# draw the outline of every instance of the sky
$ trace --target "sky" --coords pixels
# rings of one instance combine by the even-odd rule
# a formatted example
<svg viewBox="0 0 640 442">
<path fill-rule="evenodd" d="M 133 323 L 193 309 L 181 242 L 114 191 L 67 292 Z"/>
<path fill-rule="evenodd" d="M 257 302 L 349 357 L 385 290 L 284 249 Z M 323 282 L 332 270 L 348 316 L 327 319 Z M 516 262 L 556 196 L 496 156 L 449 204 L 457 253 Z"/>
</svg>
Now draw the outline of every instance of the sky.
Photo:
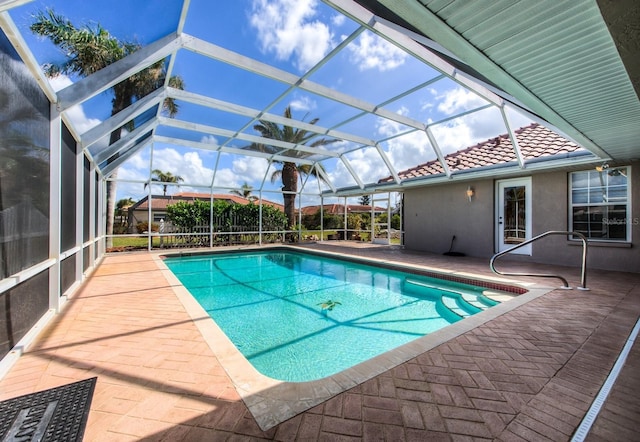
<svg viewBox="0 0 640 442">
<path fill-rule="evenodd" d="M 401 116 L 425 123 L 439 122 L 457 114 L 487 104 L 482 98 L 447 79 L 434 81 L 440 73 L 367 29 L 353 38 L 359 24 L 317 0 L 237 0 L 222 2 L 191 0 L 183 32 L 297 76 L 307 74 L 308 80 Z M 317 126 L 333 129 L 377 142 L 378 147 L 364 147 L 351 141 L 337 140 L 325 148 L 344 156 L 362 183 L 373 183 L 391 174 L 377 149 L 383 151 L 397 172 L 437 158 L 425 134 L 397 121 L 368 114 L 300 88 L 290 88 L 285 84 L 185 50 L 175 53 L 172 74 L 182 77 L 187 91 L 279 115 L 290 105 L 295 119 L 309 122 L 317 118 Z M 169 192 L 208 192 L 213 183 L 215 193 L 225 193 L 246 183 L 256 189 L 263 188 L 265 200 L 281 201 L 279 182 L 271 183 L 270 178 L 277 166 L 261 158 L 215 151 L 218 146 L 245 148 L 248 143 L 209 133 L 163 126 L 155 134 L 204 144 L 206 149 L 187 147 L 178 143 L 155 142 L 141 149 L 118 169 L 118 199 L 130 197 L 136 200 L 147 194 L 144 183 L 154 168 L 183 177 L 185 186 L 169 188 Z M 98 24 L 120 39 L 145 45 L 176 31 L 182 6 L 181 0 L 113 0 L 109 2 L 88 2 L 81 0 L 38 0 L 11 10 L 10 14 L 39 63 L 61 63 L 66 57 L 58 48 L 28 31 L 35 12 L 49 8 L 69 19 L 77 26 Z M 497 109 L 488 109 L 433 126 L 433 132 L 444 155 L 507 132 Z M 179 101 L 178 119 L 249 135 L 257 135 L 252 119 Z M 68 111 L 68 118 L 80 134 L 110 117 L 112 96 L 105 92 Z M 343 162 L 335 158 L 326 158 L 321 163 L 335 188 L 356 186 L 357 182 Z M 329 187 L 310 177 L 304 184 L 303 204 L 317 204 L 318 198 L 312 195 Z M 50 80 L 55 90 L 60 90 L 79 79 L 63 75 Z M 510 111 L 509 118 L 515 128 L 530 124 L 530 120 Z M 92 154 L 108 145 L 104 139 L 89 149 Z M 331 51 L 336 55 L 317 66 Z M 161 186 L 152 186 L 154 193 L 161 193 Z"/>
</svg>

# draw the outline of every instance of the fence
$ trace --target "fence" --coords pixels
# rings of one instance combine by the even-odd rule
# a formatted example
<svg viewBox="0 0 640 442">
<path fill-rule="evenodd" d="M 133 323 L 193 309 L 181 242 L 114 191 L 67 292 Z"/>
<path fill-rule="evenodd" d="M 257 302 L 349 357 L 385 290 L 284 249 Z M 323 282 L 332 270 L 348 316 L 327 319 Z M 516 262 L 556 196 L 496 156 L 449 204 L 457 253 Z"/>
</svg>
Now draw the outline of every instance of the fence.
<svg viewBox="0 0 640 442">
<path fill-rule="evenodd" d="M 186 228 L 174 225 L 170 222 L 161 222 L 158 234 L 160 248 L 195 247 L 209 247 L 233 245 L 245 245 L 263 243 L 274 243 L 283 241 L 285 232 L 277 230 L 271 231 L 262 230 L 262 241 L 259 226 L 249 226 L 236 224 L 236 219 L 223 218 L 225 219 L 215 219 L 213 225 L 199 225 Z"/>
</svg>

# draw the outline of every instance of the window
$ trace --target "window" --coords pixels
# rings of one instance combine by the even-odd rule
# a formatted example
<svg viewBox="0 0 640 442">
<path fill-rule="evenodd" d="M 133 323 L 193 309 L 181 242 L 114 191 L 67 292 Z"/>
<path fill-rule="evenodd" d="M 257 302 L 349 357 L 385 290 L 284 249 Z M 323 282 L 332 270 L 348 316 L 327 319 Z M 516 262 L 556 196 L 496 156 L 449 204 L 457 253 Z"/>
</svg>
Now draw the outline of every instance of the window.
<svg viewBox="0 0 640 442">
<path fill-rule="evenodd" d="M 631 210 L 629 192 L 629 167 L 607 168 L 600 170 L 593 170 L 570 173 L 570 225 L 572 230 L 584 234 L 588 239 L 611 241 L 630 241 L 630 236 L 632 220 L 630 218 Z"/>
</svg>

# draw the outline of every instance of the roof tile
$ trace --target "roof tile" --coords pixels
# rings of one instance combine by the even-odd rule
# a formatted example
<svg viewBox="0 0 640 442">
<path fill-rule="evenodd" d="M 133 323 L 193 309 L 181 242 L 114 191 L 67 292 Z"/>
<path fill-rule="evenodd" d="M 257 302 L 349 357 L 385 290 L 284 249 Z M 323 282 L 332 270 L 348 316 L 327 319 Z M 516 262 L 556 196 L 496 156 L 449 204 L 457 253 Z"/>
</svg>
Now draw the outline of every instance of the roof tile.
<svg viewBox="0 0 640 442">
<path fill-rule="evenodd" d="M 450 154 L 444 158 L 451 171 L 460 171 L 485 166 L 507 163 L 516 161 L 516 154 L 511 140 L 507 133 Z M 579 145 L 553 132 L 549 129 L 536 123 L 515 130 L 514 132 L 524 161 L 544 157 L 574 152 L 582 149 Z M 445 173 L 438 159 L 428 162 L 400 172 L 398 174 L 401 180 Z M 380 180 L 380 182 L 388 182 L 394 180 L 391 176 Z"/>
</svg>

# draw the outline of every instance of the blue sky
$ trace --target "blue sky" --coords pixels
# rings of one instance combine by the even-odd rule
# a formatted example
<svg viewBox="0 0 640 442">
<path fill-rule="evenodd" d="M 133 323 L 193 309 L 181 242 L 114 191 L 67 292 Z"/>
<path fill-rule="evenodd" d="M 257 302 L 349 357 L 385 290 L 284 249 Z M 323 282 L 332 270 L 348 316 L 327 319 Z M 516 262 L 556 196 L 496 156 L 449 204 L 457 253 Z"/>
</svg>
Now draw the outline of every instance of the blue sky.
<svg viewBox="0 0 640 442">
<path fill-rule="evenodd" d="M 316 0 L 236 0 L 224 2 L 192 0 L 183 31 L 194 36 L 295 75 L 303 75 L 358 28 L 359 24 Z M 306 121 L 319 117 L 318 125 L 375 140 L 398 172 L 436 158 L 424 133 L 394 121 L 369 114 L 360 116 L 361 111 L 301 89 L 288 90 L 287 85 L 181 49 L 176 55 L 173 74 L 182 76 L 188 91 L 280 115 L 286 106 L 291 106 L 294 118 Z M 439 73 L 366 29 L 325 64 L 308 76 L 310 81 L 421 122 L 434 122 L 485 104 L 483 99 L 446 78 L 418 88 Z M 145 194 L 144 181 L 148 179 L 150 170 L 159 169 L 184 177 L 186 185 L 180 191 L 206 191 L 214 183 L 215 193 L 224 193 L 230 188 L 239 188 L 244 183 L 267 191 L 280 189 L 280 183 L 271 184 L 269 178 L 273 170 L 265 159 L 155 142 L 129 159 L 118 171 L 118 196 L 138 199 Z M 90 2 L 78 0 L 32 1 L 9 12 L 40 63 L 63 61 L 65 55 L 48 42 L 34 37 L 28 29 L 34 12 L 50 7 L 77 25 L 99 23 L 119 39 L 147 44 L 176 31 L 183 1 L 130 1 Z M 488 109 L 435 126 L 432 130 L 445 154 L 507 132 L 498 110 Z M 341 141 L 328 146 L 328 150 L 343 153 L 364 183 L 372 183 L 391 174 L 375 148 L 360 149 L 354 143 Z M 253 123 L 245 117 L 180 102 L 179 119 L 254 135 Z M 110 116 L 111 95 L 103 93 L 68 113 L 80 134 Z M 214 146 L 244 147 L 242 142 L 182 129 L 160 127 L 156 133 L 165 136 L 176 136 Z M 331 181 L 337 188 L 356 185 L 356 181 L 340 161 L 329 158 L 322 163 Z M 327 186 L 310 178 L 304 188 L 313 193 Z M 60 77 L 51 80 L 56 90 L 78 79 Z M 514 127 L 530 124 L 529 120 L 516 114 L 509 114 Z M 265 199 L 282 200 L 277 193 L 264 193 Z M 303 197 L 303 204 L 314 204 L 318 198 Z M 392 101 L 388 100 L 412 88 L 416 90 Z"/>
</svg>

